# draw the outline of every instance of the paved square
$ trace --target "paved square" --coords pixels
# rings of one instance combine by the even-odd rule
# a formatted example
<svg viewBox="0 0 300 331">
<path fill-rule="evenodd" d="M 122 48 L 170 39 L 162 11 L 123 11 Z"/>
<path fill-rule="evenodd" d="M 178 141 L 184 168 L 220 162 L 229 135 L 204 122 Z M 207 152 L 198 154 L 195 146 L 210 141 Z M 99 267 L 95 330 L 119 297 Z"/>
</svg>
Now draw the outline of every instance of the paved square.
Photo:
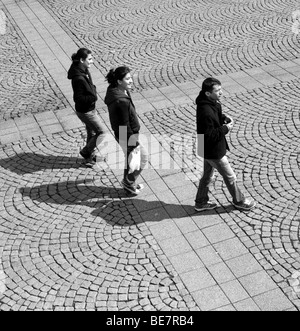
<svg viewBox="0 0 300 331">
<path fill-rule="evenodd" d="M 0 0 L 0 310 L 73 310 L 138 311 L 274 310 L 300 310 L 299 206 L 300 202 L 299 137 L 300 118 L 299 85 L 300 76 L 299 39 L 299 1 L 253 0 L 248 1 L 162 0 L 145 1 L 101 0 L 70 1 L 54 0 Z M 200 90 L 203 79 L 213 75 L 222 80 L 225 93 L 223 103 L 225 111 L 235 119 L 235 126 L 229 137 L 231 148 L 230 158 L 243 190 L 258 202 L 257 208 L 248 214 L 234 210 L 222 179 L 217 176 L 212 188 L 212 198 L 220 205 L 216 211 L 197 214 L 194 210 L 194 200 L 202 169 L 202 162 L 196 156 L 195 117 L 195 99 Z M 107 86 L 104 77 L 111 67 L 124 64 L 132 68 L 135 82 L 133 97 L 140 118 L 144 138 L 149 139 L 150 165 L 144 172 L 145 190 L 137 199 L 128 198 L 121 187 L 123 155 L 116 157 L 107 110 L 103 100 Z M 92 72 L 99 96 L 97 110 L 107 128 L 108 162 L 91 169 L 83 166 L 78 153 L 85 138 L 84 127 L 75 115 L 71 85 L 66 77 L 71 55 L 83 44 L 92 50 L 96 60 Z"/>
</svg>

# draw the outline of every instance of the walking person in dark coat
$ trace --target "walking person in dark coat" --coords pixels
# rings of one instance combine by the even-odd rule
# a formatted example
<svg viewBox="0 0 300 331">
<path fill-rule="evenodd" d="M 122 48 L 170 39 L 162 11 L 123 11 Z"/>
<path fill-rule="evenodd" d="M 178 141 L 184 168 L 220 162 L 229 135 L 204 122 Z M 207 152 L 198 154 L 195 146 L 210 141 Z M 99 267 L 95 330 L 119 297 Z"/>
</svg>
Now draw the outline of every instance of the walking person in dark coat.
<svg viewBox="0 0 300 331">
<path fill-rule="evenodd" d="M 143 187 L 142 185 L 137 185 L 137 180 L 143 170 L 146 166 L 148 161 L 148 156 L 146 150 L 139 140 L 140 125 L 134 104 L 131 97 L 130 90 L 132 87 L 133 82 L 129 67 L 120 67 L 115 70 L 111 70 L 108 74 L 106 78 L 109 84 L 105 98 L 105 102 L 108 107 L 111 125 L 115 138 L 125 153 L 126 163 L 122 185 L 126 192 L 131 194 L 138 195 Z M 136 170 L 132 172 L 130 168 L 130 158 L 134 152 L 140 152 L 140 169 Z"/>
<path fill-rule="evenodd" d="M 102 143 L 105 137 L 104 129 L 99 116 L 97 115 L 96 108 L 97 94 L 96 87 L 93 83 L 91 75 L 89 70 L 93 63 L 92 51 L 81 47 L 76 54 L 73 54 L 72 59 L 73 62 L 67 76 L 72 82 L 76 113 L 79 119 L 85 124 L 87 133 L 87 140 L 86 145 L 80 152 L 81 155 L 85 160 L 87 166 L 93 166 L 96 162 L 97 155 L 96 154 L 97 147 Z"/>
<path fill-rule="evenodd" d="M 233 119 L 224 115 L 222 111 L 220 100 L 223 95 L 221 82 L 213 78 L 209 78 L 204 81 L 201 92 L 196 101 L 197 105 L 197 130 L 198 136 L 202 142 L 204 137 L 204 150 L 200 156 L 204 158 L 204 169 L 202 178 L 199 187 L 196 199 L 196 205 L 195 209 L 199 212 L 214 209 L 218 206 L 214 203 L 209 202 L 209 187 L 213 179 L 215 169 L 221 174 L 230 193 L 233 199 L 233 204 L 238 210 L 250 211 L 256 206 L 255 202 L 245 197 L 237 185 L 237 178 L 227 158 L 226 154 L 229 147 L 225 136 L 231 131 L 234 125 Z"/>
</svg>

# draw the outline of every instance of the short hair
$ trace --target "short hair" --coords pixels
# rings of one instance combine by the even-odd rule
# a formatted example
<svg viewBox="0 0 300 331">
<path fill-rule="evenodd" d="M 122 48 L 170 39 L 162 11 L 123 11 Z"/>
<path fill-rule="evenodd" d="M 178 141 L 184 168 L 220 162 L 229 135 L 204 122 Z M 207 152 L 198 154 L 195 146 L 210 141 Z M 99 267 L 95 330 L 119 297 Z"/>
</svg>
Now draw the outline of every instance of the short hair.
<svg viewBox="0 0 300 331">
<path fill-rule="evenodd" d="M 111 69 L 108 74 L 107 73 L 106 79 L 111 87 L 117 87 L 118 85 L 118 80 L 122 80 L 121 81 L 125 78 L 127 74 L 131 72 L 130 68 L 123 66 L 124 67 L 119 67 L 115 69 Z"/>
<path fill-rule="evenodd" d="M 219 85 L 221 86 L 222 84 L 218 79 L 214 78 L 208 78 L 203 82 L 202 89 L 202 90 L 204 93 L 209 92 L 211 93 L 213 91 L 214 87 L 214 86 Z"/>
</svg>

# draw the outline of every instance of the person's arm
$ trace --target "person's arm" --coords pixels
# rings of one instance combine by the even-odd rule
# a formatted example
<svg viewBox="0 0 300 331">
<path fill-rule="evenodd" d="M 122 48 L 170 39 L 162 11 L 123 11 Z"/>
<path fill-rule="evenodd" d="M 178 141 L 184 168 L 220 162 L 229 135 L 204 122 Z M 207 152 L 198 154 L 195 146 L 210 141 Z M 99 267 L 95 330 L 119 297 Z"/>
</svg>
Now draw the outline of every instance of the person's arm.
<svg viewBox="0 0 300 331">
<path fill-rule="evenodd" d="M 130 105 L 128 101 L 125 98 L 124 100 L 120 100 L 117 102 L 116 111 L 118 118 L 119 131 L 120 130 L 122 129 L 119 127 L 127 128 L 127 141 L 131 147 L 135 148 L 139 145 L 138 138 L 138 134 L 135 134 L 132 129 L 131 125 L 129 109 L 130 109 Z M 121 132 L 119 132 L 121 138 Z"/>
<path fill-rule="evenodd" d="M 217 142 L 221 141 L 224 137 L 226 135 L 229 133 L 229 127 L 226 125 L 219 126 L 218 128 L 215 127 L 216 121 L 210 109 L 205 109 L 204 112 L 203 110 L 197 120 L 198 132 L 198 134 L 204 134 L 205 138 L 209 141 L 213 142 Z"/>
<path fill-rule="evenodd" d="M 87 94 L 86 82 L 84 80 L 80 79 L 77 80 L 73 82 L 74 98 L 75 103 L 81 104 L 85 104 L 90 105 L 97 101 L 97 99 L 94 95 L 90 94 Z"/>
</svg>

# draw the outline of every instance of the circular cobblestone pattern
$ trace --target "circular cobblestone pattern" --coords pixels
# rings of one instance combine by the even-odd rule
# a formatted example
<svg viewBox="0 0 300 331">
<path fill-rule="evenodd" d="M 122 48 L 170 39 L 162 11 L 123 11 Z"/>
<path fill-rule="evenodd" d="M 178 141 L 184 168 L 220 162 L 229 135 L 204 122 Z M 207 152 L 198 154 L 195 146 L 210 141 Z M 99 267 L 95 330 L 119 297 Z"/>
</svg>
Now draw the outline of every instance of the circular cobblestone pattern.
<svg viewBox="0 0 300 331">
<path fill-rule="evenodd" d="M 212 189 L 213 197 L 222 207 L 219 211 L 221 216 L 231 227 L 288 296 L 293 298 L 296 306 L 300 307 L 299 298 L 293 294 L 289 282 L 293 274 L 300 270 L 299 244 L 300 240 L 300 173 L 299 169 L 300 159 L 299 134 L 300 120 L 300 112 L 298 91 L 299 79 L 286 83 L 280 84 L 265 90 L 260 89 L 223 99 L 224 112 L 230 114 L 235 121 L 234 129 L 228 137 L 230 141 L 231 151 L 229 157 L 238 176 L 241 187 L 248 195 L 256 200 L 258 204 L 257 208 L 250 213 L 245 214 L 232 209 L 230 198 L 222 179 L 218 175 Z M 153 134 L 164 133 L 167 141 L 175 142 L 174 153 L 178 150 L 183 135 L 190 135 L 192 143 L 185 146 L 185 170 L 189 176 L 191 171 L 198 180 L 201 176 L 201 169 L 195 166 L 195 105 L 188 105 L 183 107 L 173 108 L 158 112 L 145 113 L 143 120 L 145 124 Z"/>
<path fill-rule="evenodd" d="M 1 54 L 0 61 L 0 120 L 7 120 L 25 115 L 53 110 L 63 109 L 67 107 L 68 103 L 56 84 L 50 76 L 43 65 L 38 59 L 22 33 L 11 18 L 9 13 L 5 13 L 6 17 L 6 32 L 0 35 L 0 50 Z"/>
<path fill-rule="evenodd" d="M 299 0 L 286 1 L 276 0 L 227 1 L 189 0 L 163 0 L 144 1 L 126 0 L 88 0 L 83 2 L 78 0 L 51 0 L 39 2 L 48 9 L 71 38 L 76 38 L 78 45 L 86 45 L 94 51 L 100 71 L 105 75 L 111 67 L 125 64 L 134 69 L 138 88 L 143 89 L 163 86 L 173 83 L 196 79 L 200 76 L 225 74 L 268 64 L 278 61 L 296 59 L 299 48 L 299 38 L 292 31 L 293 22 L 292 11 L 299 9 Z"/>
<path fill-rule="evenodd" d="M 197 310 L 196 305 L 168 260 L 159 247 L 147 226 L 142 220 L 132 200 L 128 199 L 112 171 L 101 172 L 83 167 L 78 156 L 82 132 L 75 130 L 69 132 L 6 146 L 0 153 L 0 181 L 1 185 L 0 200 L 0 242 L 1 252 L 0 271 L 4 271 L 5 279 L 1 279 L 3 292 L 1 293 L 0 310 L 154 310 Z"/>
</svg>

